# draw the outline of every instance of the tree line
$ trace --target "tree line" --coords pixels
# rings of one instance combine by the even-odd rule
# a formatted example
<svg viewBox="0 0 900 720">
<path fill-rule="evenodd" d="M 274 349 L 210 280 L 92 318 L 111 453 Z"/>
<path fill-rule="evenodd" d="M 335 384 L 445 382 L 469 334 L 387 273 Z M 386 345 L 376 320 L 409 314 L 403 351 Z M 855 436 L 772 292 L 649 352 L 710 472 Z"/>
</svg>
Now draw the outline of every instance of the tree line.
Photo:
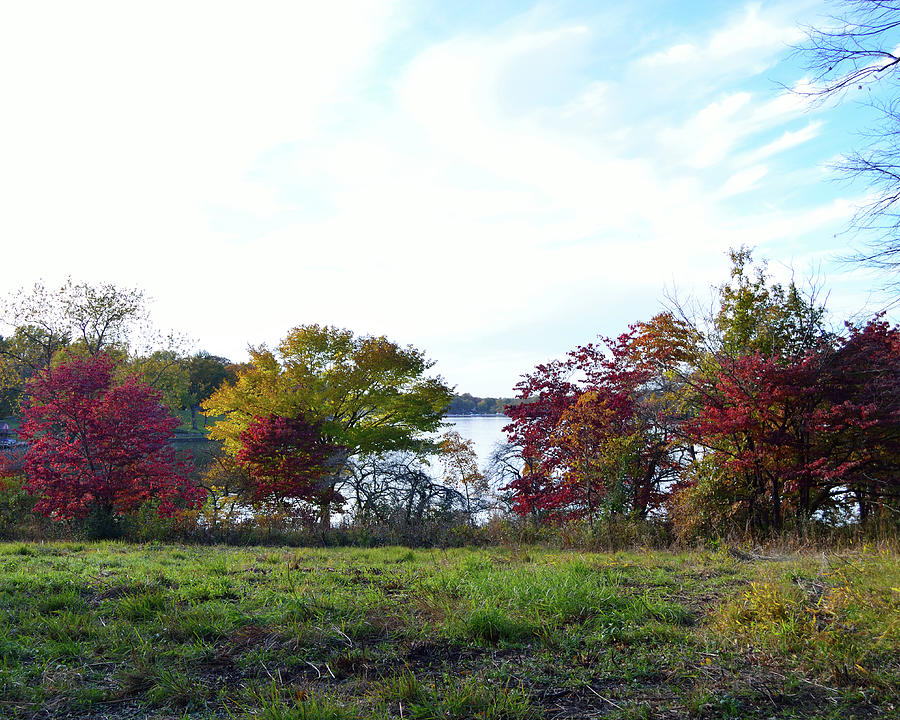
<svg viewBox="0 0 900 720">
<path fill-rule="evenodd" d="M 428 542 L 472 535 L 490 514 L 536 527 L 653 525 L 686 540 L 735 534 L 758 537 L 844 527 L 897 531 L 900 508 L 900 331 L 881 316 L 833 329 L 815 290 L 803 293 L 796 283 L 780 284 L 744 248 L 732 251 L 730 278 L 715 290 L 714 304 L 706 313 L 674 300 L 666 310 L 617 336 L 574 348 L 565 357 L 538 366 L 518 383 L 515 402 L 505 403 L 508 442 L 495 449 L 487 468 L 479 468 L 471 441 L 443 429 L 442 418 L 453 408 L 454 392 L 420 350 L 387 339 L 316 324 L 293 327 L 275 347 L 251 347 L 249 361 L 238 365 L 213 355 L 180 353 L 171 337 L 150 331 L 143 294 L 125 288 L 68 284 L 51 293 L 39 284 L 6 306 L 20 322 L 0 346 L 4 396 L 22 412 L 19 435 L 28 444 L 0 452 L 0 534 L 31 513 L 43 530 L 111 536 L 139 521 L 162 536 L 219 537 L 238 531 L 297 532 L 323 536 L 335 527 L 392 541 Z M 194 425 L 201 416 L 210 441 L 187 458 L 174 449 L 171 438 L 189 412 Z"/>
<path fill-rule="evenodd" d="M 26 387 L 30 378 L 75 356 L 106 357 L 112 359 L 118 376 L 133 375 L 158 390 L 167 408 L 174 412 L 189 415 L 192 427 L 196 431 L 202 402 L 224 381 L 233 379 L 242 365 L 204 351 L 188 354 L 185 350 L 186 341 L 174 334 L 158 332 L 151 324 L 147 299 L 143 291 L 107 283 L 96 285 L 69 280 L 59 288 L 47 288 L 40 282 L 7 298 L 0 307 L 0 318 L 13 330 L 7 336 L 0 335 L 0 418 L 17 416 L 27 399 Z"/>
<path fill-rule="evenodd" d="M 414 347 L 402 347 L 382 336 L 359 336 L 339 328 L 311 325 L 294 327 L 275 348 L 251 347 L 249 363 L 235 364 L 207 353 L 181 353 L 172 337 L 151 331 L 142 292 L 109 285 L 68 284 L 50 292 L 41 284 L 12 298 L 5 308 L 15 331 L 0 341 L 0 363 L 6 408 L 22 414 L 18 435 L 26 443 L 0 454 L 0 472 L 7 477 L 5 491 L 19 510 L 29 509 L 61 526 L 112 536 L 136 516 L 160 518 L 200 534 L 243 526 L 328 531 L 338 514 L 342 523 L 414 531 L 474 524 L 474 517 L 488 506 L 487 486 L 470 441 L 444 429 L 441 422 L 453 393 L 442 377 L 429 373 L 433 363 Z M 194 429 L 199 415 L 212 442 L 181 458 L 172 445 L 173 430 L 183 422 L 176 413 L 189 413 Z"/>
<path fill-rule="evenodd" d="M 514 511 L 544 523 L 556 523 L 580 519 L 592 524 L 608 517 L 665 518 L 682 538 L 735 534 L 760 536 L 847 525 L 898 527 L 900 507 L 900 330 L 879 316 L 862 323 L 848 322 L 839 330 L 828 328 L 826 310 L 813 291 L 804 295 L 793 281 L 785 285 L 773 281 L 763 265 L 755 264 L 748 249 L 732 251 L 730 280 L 718 288 L 711 312 L 690 312 L 681 302 L 648 320 L 636 323 L 620 336 L 575 348 L 562 359 L 539 365 L 517 385 L 521 404 L 508 408 L 510 448 L 523 462 L 504 465 Z"/>
<path fill-rule="evenodd" d="M 506 406 L 518 404 L 520 400 L 516 398 L 488 397 L 479 397 L 466 393 L 453 395 L 446 414 L 453 415 L 502 415 Z"/>
</svg>

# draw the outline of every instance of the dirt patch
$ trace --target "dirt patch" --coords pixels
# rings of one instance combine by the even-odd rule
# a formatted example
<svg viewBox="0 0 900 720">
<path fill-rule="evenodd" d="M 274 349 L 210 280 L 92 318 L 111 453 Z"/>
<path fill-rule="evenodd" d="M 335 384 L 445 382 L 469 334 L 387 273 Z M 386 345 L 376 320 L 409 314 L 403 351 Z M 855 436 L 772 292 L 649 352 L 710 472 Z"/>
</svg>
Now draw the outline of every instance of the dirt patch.
<svg viewBox="0 0 900 720">
<path fill-rule="evenodd" d="M 445 668 L 452 669 L 464 663 L 470 663 L 486 654 L 483 649 L 472 646 L 463 646 L 447 641 L 425 641 L 413 644 L 404 656 L 404 660 L 411 670 L 417 668 L 425 671 Z"/>
</svg>

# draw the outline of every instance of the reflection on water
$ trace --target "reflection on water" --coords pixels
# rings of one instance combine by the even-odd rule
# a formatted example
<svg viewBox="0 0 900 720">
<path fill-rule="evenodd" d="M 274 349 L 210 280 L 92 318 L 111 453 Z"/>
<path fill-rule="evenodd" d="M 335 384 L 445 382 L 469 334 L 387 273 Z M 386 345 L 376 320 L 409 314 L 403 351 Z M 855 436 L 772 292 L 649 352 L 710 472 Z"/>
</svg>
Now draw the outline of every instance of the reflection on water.
<svg viewBox="0 0 900 720">
<path fill-rule="evenodd" d="M 472 440 L 479 462 L 479 467 L 484 470 L 490 455 L 497 443 L 505 442 L 506 437 L 501 429 L 510 422 L 508 417 L 501 415 L 499 416 L 449 416 L 445 418 L 445 422 L 452 426 L 445 430 L 454 430 L 466 439 Z"/>
</svg>

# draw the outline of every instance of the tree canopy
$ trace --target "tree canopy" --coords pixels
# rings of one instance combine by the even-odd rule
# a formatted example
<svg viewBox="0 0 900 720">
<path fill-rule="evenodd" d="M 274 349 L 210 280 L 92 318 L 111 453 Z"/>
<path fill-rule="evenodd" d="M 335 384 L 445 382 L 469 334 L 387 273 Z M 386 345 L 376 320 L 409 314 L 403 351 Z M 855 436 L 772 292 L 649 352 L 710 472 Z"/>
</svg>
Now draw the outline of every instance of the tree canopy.
<svg viewBox="0 0 900 720">
<path fill-rule="evenodd" d="M 187 377 L 183 367 L 181 341 L 174 335 L 164 336 L 153 330 L 149 320 L 148 301 L 142 290 L 105 283 L 96 284 L 76 283 L 70 278 L 58 288 L 49 288 L 39 281 L 29 289 L 22 288 L 4 300 L 1 322 L 14 329 L 10 335 L 0 338 L 0 407 L 8 413 L 18 412 L 28 378 L 44 369 L 63 362 L 70 356 L 105 356 L 114 359 L 121 376 L 137 373 L 162 392 L 169 407 L 178 411 L 185 403 Z"/>
<path fill-rule="evenodd" d="M 327 326 L 305 325 L 292 329 L 273 351 L 263 347 L 251 349 L 251 364 L 233 380 L 219 387 L 202 405 L 208 414 L 222 416 L 210 429 L 211 437 L 221 440 L 229 454 L 236 457 L 244 446 L 244 433 L 257 418 L 274 416 L 287 419 L 302 418 L 316 428 L 323 441 L 336 449 L 329 465 L 333 468 L 332 486 L 341 481 L 352 461 L 365 456 L 414 450 L 429 442 L 427 435 L 440 427 L 443 412 L 451 397 L 451 391 L 440 377 L 425 374 L 434 363 L 427 360 L 422 352 L 412 347 L 402 347 L 382 336 L 356 336 L 350 331 Z M 323 524 L 328 511 L 323 507 Z"/>
<path fill-rule="evenodd" d="M 755 265 L 748 250 L 733 251 L 731 279 L 717 289 L 717 307 L 708 318 L 689 318 L 680 307 L 633 326 L 618 338 L 576 348 L 563 359 L 540 365 L 517 385 L 521 405 L 507 408 L 509 441 L 522 457 L 521 471 L 507 474 L 513 510 L 550 521 L 615 514 L 643 517 L 666 510 L 682 531 L 714 534 L 735 530 L 759 533 L 780 532 L 789 524 L 800 529 L 817 519 L 867 523 L 872 516 L 891 517 L 900 502 L 900 330 L 877 317 L 862 325 L 848 324 L 840 334 L 825 327 L 825 309 L 793 284 L 774 283 L 763 265 Z"/>
<path fill-rule="evenodd" d="M 133 376 L 120 381 L 115 380 L 114 361 L 102 355 L 70 358 L 56 368 L 43 370 L 28 380 L 28 400 L 19 434 L 28 443 L 23 466 L 28 488 L 38 499 L 37 510 L 60 520 L 83 517 L 94 510 L 112 516 L 130 513 L 150 499 L 157 501 L 160 513 L 172 513 L 179 506 L 193 506 L 203 501 L 204 493 L 185 479 L 175 463 L 171 441 L 173 429 L 180 423 L 164 409 L 159 394 Z"/>
<path fill-rule="evenodd" d="M 240 436 L 241 448 L 234 459 L 249 472 L 251 500 L 277 505 L 290 500 L 305 500 L 320 506 L 341 501 L 341 498 L 327 496 L 333 491 L 325 480 L 334 471 L 329 465 L 330 460 L 339 455 L 340 448 L 322 440 L 319 426 L 308 422 L 300 415 L 292 418 L 270 415 L 255 418 Z"/>
<path fill-rule="evenodd" d="M 384 337 L 356 336 L 350 331 L 327 326 L 307 325 L 292 329 L 274 351 L 263 347 L 251 349 L 251 364 L 232 382 L 226 382 L 202 405 L 209 414 L 225 416 L 211 427 L 211 437 L 223 440 L 235 453 L 240 445 L 239 436 L 256 416 L 271 414 L 294 418 L 300 413 L 311 422 L 319 423 L 323 437 L 346 448 L 349 455 L 366 454 L 411 449 L 421 442 L 424 434 L 438 429 L 451 393 L 441 377 L 428 377 L 425 372 L 433 365 L 422 352 L 411 347 L 401 347 Z"/>
</svg>

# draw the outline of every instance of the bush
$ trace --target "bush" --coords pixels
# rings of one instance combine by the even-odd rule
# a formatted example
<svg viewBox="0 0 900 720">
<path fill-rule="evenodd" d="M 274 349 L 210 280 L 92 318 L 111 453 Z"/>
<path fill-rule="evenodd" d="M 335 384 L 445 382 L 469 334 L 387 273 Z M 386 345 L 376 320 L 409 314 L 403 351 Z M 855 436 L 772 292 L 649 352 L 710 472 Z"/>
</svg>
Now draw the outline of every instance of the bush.
<svg viewBox="0 0 900 720">
<path fill-rule="evenodd" d="M 25 482 L 22 476 L 0 478 L 0 538 L 5 539 L 31 540 L 58 539 L 65 537 L 71 533 L 71 528 L 47 519 L 33 511 L 36 499 L 25 491 L 24 486 Z"/>
</svg>

